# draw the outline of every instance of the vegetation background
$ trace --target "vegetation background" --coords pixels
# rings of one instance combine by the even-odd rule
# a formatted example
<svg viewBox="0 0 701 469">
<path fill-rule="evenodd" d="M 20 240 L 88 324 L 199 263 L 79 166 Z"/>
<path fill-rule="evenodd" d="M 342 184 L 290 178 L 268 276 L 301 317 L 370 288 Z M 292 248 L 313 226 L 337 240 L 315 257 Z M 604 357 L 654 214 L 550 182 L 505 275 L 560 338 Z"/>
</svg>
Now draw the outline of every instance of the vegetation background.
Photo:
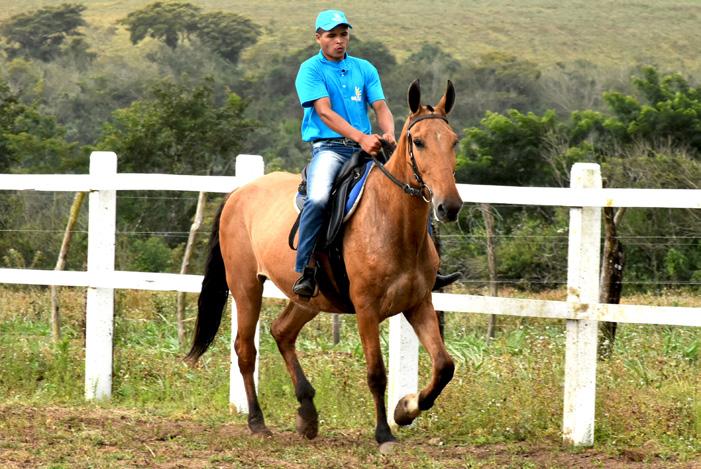
<svg viewBox="0 0 701 469">
<path fill-rule="evenodd" d="M 249 54 L 274 54 L 281 51 L 293 52 L 311 42 L 313 38 L 313 19 L 320 10 L 335 7 L 343 10 L 355 26 L 353 33 L 365 39 L 377 40 L 386 45 L 398 59 L 403 60 L 426 42 L 436 44 L 459 60 L 473 60 L 491 52 L 506 52 L 545 66 L 582 60 L 605 66 L 627 67 L 645 63 L 656 63 L 677 71 L 695 73 L 700 67 L 696 54 L 701 35 L 697 27 L 700 18 L 699 5 L 695 0 L 662 0 L 656 1 L 570 0 L 563 2 L 552 0 L 537 0 L 526 2 L 519 0 L 456 0 L 439 2 L 390 0 L 382 2 L 364 0 L 331 3 L 320 1 L 300 2 L 211 0 L 190 2 L 206 9 L 238 13 L 266 28 L 258 44 Z M 88 6 L 84 16 L 89 25 L 89 35 L 113 29 L 118 20 L 152 2 L 137 0 L 108 1 L 100 0 L 85 0 L 78 3 Z M 21 2 L 2 0 L 2 19 L 48 6 L 55 6 L 65 2 L 58 0 L 26 0 Z M 130 45 L 125 34 L 115 34 L 110 38 L 100 37 L 98 41 L 90 41 L 96 50 L 103 53 L 129 49 Z"/>
<path fill-rule="evenodd" d="M 427 102 L 436 101 L 451 78 L 459 95 L 450 121 L 461 137 L 457 179 L 466 183 L 567 186 L 573 161 L 598 161 L 609 187 L 699 188 L 701 180 L 701 60 L 701 4 L 697 1 L 483 1 L 291 2 L 195 1 L 0 1 L 0 172 L 27 173 L 86 172 L 90 150 L 116 151 L 121 171 L 190 174 L 231 174 L 236 153 L 261 153 L 269 170 L 299 170 L 308 158 L 308 147 L 299 140 L 300 109 L 292 85 L 299 63 L 317 51 L 311 26 L 319 9 L 343 8 L 354 25 L 350 53 L 370 59 L 378 68 L 399 128 L 406 115 L 405 94 L 409 82 L 419 76 Z M 367 399 L 357 338 L 349 327 L 340 345 L 329 344 L 326 320 L 319 320 L 301 340 L 322 407 L 329 439 L 310 447 L 290 437 L 293 396 L 272 341 L 263 339 L 263 400 L 270 418 L 283 435 L 272 443 L 275 457 L 224 421 L 243 422 L 226 415 L 226 339 L 219 341 L 203 371 L 182 369 L 171 295 L 120 292 L 117 310 L 115 397 L 107 411 L 82 404 L 83 292 L 67 289 L 60 294 L 66 320 L 61 344 L 49 341 L 47 292 L 40 288 L 1 288 L 0 299 L 0 462 L 9 466 L 169 465 L 169 451 L 183 465 L 277 464 L 303 465 L 314 449 L 323 451 L 315 465 L 334 466 L 325 446 L 341 449 L 340 465 L 383 465 L 367 444 L 370 413 L 357 411 Z M 611 359 L 600 365 L 597 451 L 582 454 L 558 448 L 563 341 L 561 323 L 515 320 L 500 321 L 496 340 L 484 339 L 482 317 L 448 318 L 448 343 L 462 367 L 443 405 L 405 436 L 419 448 L 406 459 L 415 466 L 475 466 L 587 467 L 643 464 L 694 468 L 701 448 L 699 332 L 693 329 L 624 327 Z M 626 249 L 622 301 L 698 306 L 701 287 L 701 217 L 693 210 L 630 209 L 617 223 L 617 238 Z M 567 210 L 494 205 L 498 286 L 502 294 L 563 298 L 566 279 Z M 124 270 L 178 271 L 197 199 L 193 194 L 119 192 L 117 266 Z M 1 191 L 0 196 L 0 266 L 54 268 L 73 195 Z M 466 205 L 457 224 L 441 227 L 444 270 L 466 273 L 457 290 L 484 291 L 488 283 L 486 230 L 481 207 Z M 82 208 L 66 268 L 85 269 L 87 211 Z M 194 274 L 201 270 L 211 218 L 220 198 L 211 197 L 192 263 Z M 123 412 L 111 430 L 95 424 L 115 408 Z M 236 443 L 218 449 L 222 427 Z M 274 315 L 280 305 L 267 305 L 266 319 Z M 80 435 L 75 445 L 66 443 L 70 433 Z M 131 423 L 145 429 L 132 435 Z"/>
</svg>

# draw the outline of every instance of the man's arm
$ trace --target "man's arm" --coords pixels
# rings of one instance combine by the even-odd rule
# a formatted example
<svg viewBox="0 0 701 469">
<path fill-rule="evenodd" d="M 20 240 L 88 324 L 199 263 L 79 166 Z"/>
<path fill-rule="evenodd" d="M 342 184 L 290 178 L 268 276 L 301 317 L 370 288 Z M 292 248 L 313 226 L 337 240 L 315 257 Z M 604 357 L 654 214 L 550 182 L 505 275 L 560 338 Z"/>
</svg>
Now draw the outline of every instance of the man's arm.
<svg viewBox="0 0 701 469">
<path fill-rule="evenodd" d="M 378 125 L 383 134 L 382 135 L 382 139 L 393 145 L 396 145 L 394 121 L 393 116 L 385 100 L 378 100 L 372 103 L 372 106 L 377 118 Z"/>
<path fill-rule="evenodd" d="M 362 132 L 352 126 L 342 117 L 331 108 L 330 100 L 327 96 L 314 101 L 314 109 L 324 123 L 331 129 L 347 138 L 359 143 L 362 149 L 366 152 L 371 154 L 375 154 L 381 149 L 380 137 L 377 135 L 369 135 Z"/>
</svg>

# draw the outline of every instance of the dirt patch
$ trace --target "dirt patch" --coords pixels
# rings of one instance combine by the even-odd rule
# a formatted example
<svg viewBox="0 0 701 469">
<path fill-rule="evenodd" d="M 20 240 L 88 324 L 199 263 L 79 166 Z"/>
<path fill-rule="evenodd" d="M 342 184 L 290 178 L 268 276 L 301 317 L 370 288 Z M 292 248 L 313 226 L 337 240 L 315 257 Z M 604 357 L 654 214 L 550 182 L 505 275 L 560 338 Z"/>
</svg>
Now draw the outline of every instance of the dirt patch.
<svg viewBox="0 0 701 469">
<path fill-rule="evenodd" d="M 357 430 L 334 432 L 311 441 L 303 440 L 290 429 L 273 429 L 274 435 L 268 439 L 252 436 L 245 426 L 237 424 L 217 424 L 192 420 L 188 417 L 170 418 L 149 415 L 134 411 L 88 407 L 33 407 L 22 405 L 2 405 L 0 409 L 0 465 L 4 468 L 20 468 L 46 466 L 59 467 L 135 467 L 178 468 L 234 467 L 295 468 L 326 467 L 470 467 L 605 468 L 680 468 L 689 469 L 701 467 L 701 459 L 682 462 L 662 459 L 651 445 L 629 449 L 617 454 L 608 454 L 598 449 L 574 450 L 554 445 L 527 442 L 478 446 L 446 444 L 437 438 L 403 439 L 396 452 L 388 457 L 379 454 L 369 432 Z"/>
</svg>

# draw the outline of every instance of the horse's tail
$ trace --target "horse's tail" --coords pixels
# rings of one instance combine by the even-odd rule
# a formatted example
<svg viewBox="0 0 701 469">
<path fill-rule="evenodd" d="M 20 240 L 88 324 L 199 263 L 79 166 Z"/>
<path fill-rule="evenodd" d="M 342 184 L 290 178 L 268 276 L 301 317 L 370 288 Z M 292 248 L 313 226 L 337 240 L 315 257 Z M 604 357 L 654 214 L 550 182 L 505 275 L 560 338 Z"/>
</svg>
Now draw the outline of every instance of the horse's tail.
<svg viewBox="0 0 701 469">
<path fill-rule="evenodd" d="M 213 341 L 220 325 L 224 307 L 227 301 L 229 291 L 226 279 L 225 267 L 220 247 L 219 230 L 221 216 L 226 200 L 217 211 L 213 225 L 209 245 L 209 253 L 207 258 L 202 286 L 198 301 L 198 313 L 195 328 L 193 344 L 185 359 L 192 364 L 196 363 L 200 356 L 205 353 Z"/>
</svg>

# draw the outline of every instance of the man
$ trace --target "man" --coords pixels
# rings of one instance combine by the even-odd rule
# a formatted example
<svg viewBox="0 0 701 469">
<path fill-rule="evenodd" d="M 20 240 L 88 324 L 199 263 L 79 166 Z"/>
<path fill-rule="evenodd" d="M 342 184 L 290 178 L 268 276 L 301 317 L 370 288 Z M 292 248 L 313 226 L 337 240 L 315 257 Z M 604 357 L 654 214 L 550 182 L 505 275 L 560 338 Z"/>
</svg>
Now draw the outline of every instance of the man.
<svg viewBox="0 0 701 469">
<path fill-rule="evenodd" d="M 316 269 L 313 259 L 314 248 L 334 180 L 344 163 L 359 149 L 374 155 L 381 149 L 381 140 L 396 145 L 393 116 L 386 102 L 377 69 L 369 62 L 347 54 L 351 26 L 342 10 L 325 10 L 317 15 L 315 39 L 320 47 L 319 53 L 301 64 L 295 83 L 299 99 L 304 111 L 301 129 L 303 141 L 312 142 L 312 157 L 307 169 L 307 196 L 300 219 L 295 271 L 302 274 L 293 286 L 294 293 L 307 299 L 317 293 Z M 373 134 L 367 111 L 369 107 L 373 109 L 382 135 Z M 458 277 L 448 276 L 448 284 Z"/>
</svg>

